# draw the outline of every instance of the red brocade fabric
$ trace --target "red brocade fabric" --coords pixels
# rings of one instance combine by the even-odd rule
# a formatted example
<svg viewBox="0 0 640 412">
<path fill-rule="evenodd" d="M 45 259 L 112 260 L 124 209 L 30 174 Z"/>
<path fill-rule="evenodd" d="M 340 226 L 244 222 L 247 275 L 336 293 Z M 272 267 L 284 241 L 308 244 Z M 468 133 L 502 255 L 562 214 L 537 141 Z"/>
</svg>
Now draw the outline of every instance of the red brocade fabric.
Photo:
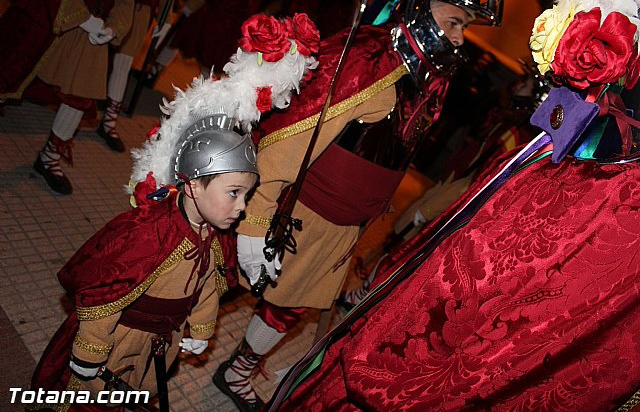
<svg viewBox="0 0 640 412">
<path fill-rule="evenodd" d="M 126 295 L 143 281 L 172 253 L 186 236 L 193 244 L 197 244 L 197 235 L 182 215 L 176 204 L 174 194 L 167 199 L 138 207 L 121 214 L 109 222 L 84 244 L 65 265 L 58 274 L 61 285 L 74 297 L 76 305 L 81 307 L 101 305 L 112 302 Z M 226 266 L 234 265 L 235 260 L 235 247 L 232 233 L 217 232 L 218 239 L 222 247 Z M 228 286 L 233 287 L 234 280 L 227 276 Z M 228 269 L 227 274 L 234 272 Z"/>
<path fill-rule="evenodd" d="M 512 176 L 479 210 L 469 222 L 444 240 L 420 266 L 328 349 L 321 367 L 294 391 L 280 411 L 567 411 L 596 412 L 615 411 L 640 387 L 640 253 L 640 164 L 608 165 L 570 160 L 553 165 L 548 156 Z M 424 239 L 418 238 L 412 248 L 420 247 Z M 466 196 L 479 191 L 477 184 Z M 408 257 L 407 249 L 399 253 Z"/>
<path fill-rule="evenodd" d="M 334 90 L 331 105 L 333 106 L 363 90 L 384 77 L 403 64 L 400 55 L 392 50 L 389 28 L 385 27 L 362 26 L 357 33 Z M 304 87 L 300 94 L 293 94 L 290 105 L 285 111 L 275 112 L 260 122 L 260 131 L 262 137 L 280 129 L 319 113 L 324 105 L 330 83 L 349 33 L 348 28 L 321 42 L 318 68 L 312 71 L 313 80 Z"/>
</svg>

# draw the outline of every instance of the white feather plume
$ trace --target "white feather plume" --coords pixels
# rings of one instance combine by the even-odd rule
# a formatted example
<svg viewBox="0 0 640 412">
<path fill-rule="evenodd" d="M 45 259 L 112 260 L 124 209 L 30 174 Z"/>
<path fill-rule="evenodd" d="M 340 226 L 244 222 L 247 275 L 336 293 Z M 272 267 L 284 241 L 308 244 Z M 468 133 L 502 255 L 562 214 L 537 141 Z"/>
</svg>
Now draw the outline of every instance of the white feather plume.
<svg viewBox="0 0 640 412">
<path fill-rule="evenodd" d="M 193 123 L 209 115 L 223 113 L 235 119 L 240 130 L 245 133 L 250 132 L 253 124 L 259 120 L 261 114 L 256 105 L 258 94 L 257 89 L 263 87 L 271 87 L 272 107 L 285 108 L 289 106 L 292 90 L 299 92 L 300 81 L 309 70 L 316 68 L 318 63 L 315 58 L 302 55 L 292 46 L 293 53 L 287 52 L 283 58 L 276 62 L 264 61 L 259 65 L 257 53 L 249 53 L 239 48 L 236 53 L 224 67 L 225 76 L 219 80 L 201 77 L 194 78 L 192 84 L 184 91 L 174 87 L 176 94 L 175 100 L 169 102 L 164 98 L 160 108 L 164 115 L 157 135 L 153 137 L 140 148 L 131 150 L 134 162 L 130 185 L 126 188 L 128 193 L 132 193 L 136 183 L 145 180 L 148 172 L 152 172 L 158 186 L 175 185 L 173 166 L 180 136 Z"/>
</svg>

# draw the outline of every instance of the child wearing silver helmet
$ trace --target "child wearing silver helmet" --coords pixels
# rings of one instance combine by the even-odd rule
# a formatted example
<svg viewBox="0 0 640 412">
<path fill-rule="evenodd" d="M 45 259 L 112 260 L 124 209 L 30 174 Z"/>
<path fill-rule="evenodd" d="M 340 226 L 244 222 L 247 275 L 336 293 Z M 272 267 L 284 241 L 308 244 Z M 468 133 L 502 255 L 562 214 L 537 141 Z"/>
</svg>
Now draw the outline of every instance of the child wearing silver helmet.
<svg viewBox="0 0 640 412">
<path fill-rule="evenodd" d="M 255 148 L 248 132 L 261 113 L 273 107 L 285 107 L 292 91 L 315 62 L 314 58 L 294 52 L 282 57 L 289 63 L 260 62 L 256 54 L 240 50 L 227 68 L 229 75 L 222 80 L 199 78 L 185 91 L 179 91 L 175 100 L 162 106 L 166 117 L 144 147 L 133 152 L 135 162 L 130 186 L 136 207 L 115 217 L 84 244 L 58 273 L 60 282 L 74 301 L 75 306 L 46 349 L 34 373 L 31 388 L 49 391 L 72 391 L 76 396 L 64 399 L 67 403 L 40 404 L 36 408 L 91 411 L 123 410 L 124 404 L 99 402 L 111 396 L 98 396 L 101 391 L 113 389 L 149 391 L 150 396 L 159 393 L 161 409 L 168 406 L 166 392 L 166 371 L 181 350 L 202 355 L 214 333 L 219 297 L 237 282 L 235 238 L 230 228 L 245 209 L 247 196 L 258 181 Z M 291 73 L 291 62 L 298 63 L 296 73 Z M 267 109 L 264 103 L 267 91 L 269 96 Z M 190 335 L 185 337 L 187 323 Z"/>
</svg>

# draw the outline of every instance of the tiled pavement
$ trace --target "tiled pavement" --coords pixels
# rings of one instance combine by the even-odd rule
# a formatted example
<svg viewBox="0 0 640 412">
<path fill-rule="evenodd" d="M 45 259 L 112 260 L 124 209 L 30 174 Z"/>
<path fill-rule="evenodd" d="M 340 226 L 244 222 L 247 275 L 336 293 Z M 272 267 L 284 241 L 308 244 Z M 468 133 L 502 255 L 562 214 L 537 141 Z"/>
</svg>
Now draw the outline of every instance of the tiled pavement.
<svg viewBox="0 0 640 412">
<path fill-rule="evenodd" d="M 64 317 L 70 304 L 57 281 L 55 274 L 78 247 L 113 216 L 129 207 L 123 187 L 128 181 L 131 165 L 129 156 L 109 150 L 93 130 L 80 130 L 74 148 L 74 167 L 64 168 L 75 188 L 72 196 L 54 195 L 31 167 L 36 154 L 45 141 L 55 114 L 52 110 L 27 102 L 17 105 L 8 105 L 0 119 L 0 235 L 0 394 L 0 411 L 20 411 L 22 407 L 8 404 L 8 387 L 26 388 L 35 363 Z M 169 382 L 171 411 L 236 411 L 234 405 L 213 386 L 210 377 L 221 361 L 226 360 L 242 337 L 255 300 L 245 292 L 222 304 L 215 338 L 210 341 L 209 348 L 202 356 L 182 356 L 178 371 Z M 157 107 L 163 92 L 171 97 L 171 83 L 183 87 L 198 70 L 192 62 L 177 60 L 160 78 L 155 90 L 145 90 L 135 115 L 130 118 L 122 115 L 117 128 L 129 148 L 139 146 L 145 139 L 147 130 L 159 119 L 160 113 Z M 319 312 L 311 311 L 295 331 L 287 336 L 267 359 L 265 365 L 270 377 L 258 376 L 254 380 L 263 399 L 269 398 L 275 388 L 275 372 L 292 364 L 312 345 Z M 393 220 L 393 215 L 372 226 L 356 254 L 362 254 L 379 245 Z M 403 203 L 395 205 L 398 210 L 406 205 L 407 196 L 414 197 L 424 190 L 424 180 L 418 176 L 409 176 L 401 187 Z"/>
</svg>

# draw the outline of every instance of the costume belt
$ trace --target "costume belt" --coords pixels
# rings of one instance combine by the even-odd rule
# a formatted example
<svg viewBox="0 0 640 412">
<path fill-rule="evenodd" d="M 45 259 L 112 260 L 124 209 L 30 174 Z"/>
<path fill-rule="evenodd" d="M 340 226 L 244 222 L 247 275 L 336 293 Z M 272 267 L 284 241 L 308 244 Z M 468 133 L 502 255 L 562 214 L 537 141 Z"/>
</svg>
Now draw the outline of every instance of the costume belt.
<svg viewBox="0 0 640 412">
<path fill-rule="evenodd" d="M 191 296 L 178 299 L 167 299 L 150 296 L 144 294 L 123 311 L 119 323 L 127 327 L 152 333 L 165 336 L 170 343 L 171 339 L 171 332 L 175 330 L 180 330 L 192 308 L 192 301 L 197 301 L 197 296 L 193 300 Z"/>
<path fill-rule="evenodd" d="M 387 210 L 391 197 L 402 179 L 404 172 L 388 169 L 366 160 L 344 149 L 336 144 L 331 144 L 309 170 L 300 192 L 299 201 L 327 220 L 338 225 L 357 225 L 371 218 L 379 216 Z"/>
</svg>

